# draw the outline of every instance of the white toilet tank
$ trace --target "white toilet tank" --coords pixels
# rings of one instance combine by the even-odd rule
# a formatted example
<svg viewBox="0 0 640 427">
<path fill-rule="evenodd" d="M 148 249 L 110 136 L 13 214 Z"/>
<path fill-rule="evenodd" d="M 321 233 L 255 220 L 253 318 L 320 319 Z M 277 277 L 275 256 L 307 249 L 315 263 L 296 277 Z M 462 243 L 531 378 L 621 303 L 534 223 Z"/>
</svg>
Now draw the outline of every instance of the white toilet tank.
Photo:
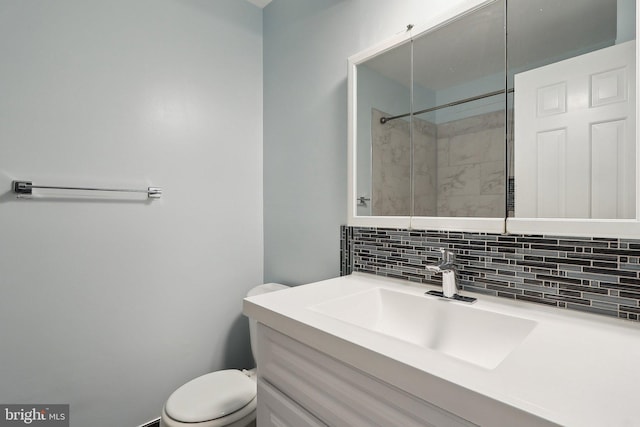
<svg viewBox="0 0 640 427">
<path fill-rule="evenodd" d="M 284 285 L 276 283 L 269 283 L 260 285 L 253 288 L 248 291 L 247 296 L 248 297 L 289 288 L 289 286 Z M 257 323 L 253 318 L 249 318 L 249 327 L 251 348 L 254 359 L 257 365 L 258 359 L 256 354 L 257 352 L 256 331 Z"/>
</svg>

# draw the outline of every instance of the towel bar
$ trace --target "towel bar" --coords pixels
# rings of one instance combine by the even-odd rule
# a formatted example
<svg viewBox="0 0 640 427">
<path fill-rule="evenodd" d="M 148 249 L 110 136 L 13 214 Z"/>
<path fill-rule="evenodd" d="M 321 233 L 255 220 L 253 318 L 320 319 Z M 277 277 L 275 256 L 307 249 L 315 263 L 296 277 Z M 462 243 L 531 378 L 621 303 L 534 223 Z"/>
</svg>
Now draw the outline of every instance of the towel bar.
<svg viewBox="0 0 640 427">
<path fill-rule="evenodd" d="M 22 195 L 31 195 L 34 188 L 39 189 L 50 189 L 73 190 L 95 191 L 108 192 L 123 192 L 146 193 L 148 198 L 153 199 L 159 199 L 162 195 L 162 188 L 158 187 L 149 187 L 145 190 L 129 189 L 96 188 L 90 187 L 51 186 L 35 185 L 30 181 L 13 181 L 12 184 L 13 191 L 17 194 Z"/>
</svg>

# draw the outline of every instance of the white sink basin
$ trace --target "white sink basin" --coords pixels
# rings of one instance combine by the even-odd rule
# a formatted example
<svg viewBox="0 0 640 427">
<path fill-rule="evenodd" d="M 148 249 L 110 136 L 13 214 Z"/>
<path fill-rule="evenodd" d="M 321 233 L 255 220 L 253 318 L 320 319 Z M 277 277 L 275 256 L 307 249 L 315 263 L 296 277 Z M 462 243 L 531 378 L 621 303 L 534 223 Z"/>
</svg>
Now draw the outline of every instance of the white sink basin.
<svg viewBox="0 0 640 427">
<path fill-rule="evenodd" d="M 371 331 L 389 336 L 463 360 L 487 369 L 495 368 L 526 338 L 536 325 L 535 321 L 475 308 L 473 305 L 443 300 L 429 296 L 407 294 L 382 288 L 377 288 L 335 299 L 308 307 L 313 311 Z"/>
</svg>

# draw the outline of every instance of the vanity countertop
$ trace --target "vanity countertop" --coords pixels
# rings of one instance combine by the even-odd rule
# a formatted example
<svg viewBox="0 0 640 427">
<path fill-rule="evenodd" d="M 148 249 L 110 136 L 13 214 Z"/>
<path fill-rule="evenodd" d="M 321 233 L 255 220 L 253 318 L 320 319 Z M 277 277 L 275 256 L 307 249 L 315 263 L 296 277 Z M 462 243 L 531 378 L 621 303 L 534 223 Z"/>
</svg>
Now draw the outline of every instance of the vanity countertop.
<svg viewBox="0 0 640 427">
<path fill-rule="evenodd" d="M 471 308 L 536 321 L 536 326 L 516 348 L 495 368 L 489 369 L 386 335 L 329 317 L 310 308 L 322 302 L 377 288 L 410 294 L 426 298 L 424 292 L 435 287 L 359 273 L 244 299 L 244 313 L 265 325 L 411 394 L 481 425 L 503 425 L 495 419 L 499 407 L 517 412 L 523 411 L 536 417 L 537 421 L 529 421 L 523 425 L 556 424 L 566 426 L 640 426 L 640 415 L 637 410 L 640 382 L 640 324 L 628 321 L 474 294 L 479 299 Z M 444 304 L 465 304 L 457 302 L 440 301 Z M 459 393 L 466 393 L 462 401 Z"/>
</svg>

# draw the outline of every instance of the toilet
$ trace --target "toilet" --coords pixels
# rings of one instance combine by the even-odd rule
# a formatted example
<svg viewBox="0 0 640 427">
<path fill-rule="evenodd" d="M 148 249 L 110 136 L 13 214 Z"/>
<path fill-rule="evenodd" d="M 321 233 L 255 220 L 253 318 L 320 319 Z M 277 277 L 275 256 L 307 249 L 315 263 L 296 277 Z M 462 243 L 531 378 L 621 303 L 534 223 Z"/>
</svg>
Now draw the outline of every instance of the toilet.
<svg viewBox="0 0 640 427">
<path fill-rule="evenodd" d="M 255 426 L 256 412 L 256 369 L 246 370 L 229 369 L 218 371 L 203 375 L 188 382 L 173 392 L 168 399 L 163 408 L 159 427 L 244 427 Z M 285 285 L 270 283 L 253 287 L 247 294 L 248 297 L 287 288 Z M 257 362 L 255 335 L 256 322 L 249 318 L 249 326 L 252 354 Z"/>
</svg>

